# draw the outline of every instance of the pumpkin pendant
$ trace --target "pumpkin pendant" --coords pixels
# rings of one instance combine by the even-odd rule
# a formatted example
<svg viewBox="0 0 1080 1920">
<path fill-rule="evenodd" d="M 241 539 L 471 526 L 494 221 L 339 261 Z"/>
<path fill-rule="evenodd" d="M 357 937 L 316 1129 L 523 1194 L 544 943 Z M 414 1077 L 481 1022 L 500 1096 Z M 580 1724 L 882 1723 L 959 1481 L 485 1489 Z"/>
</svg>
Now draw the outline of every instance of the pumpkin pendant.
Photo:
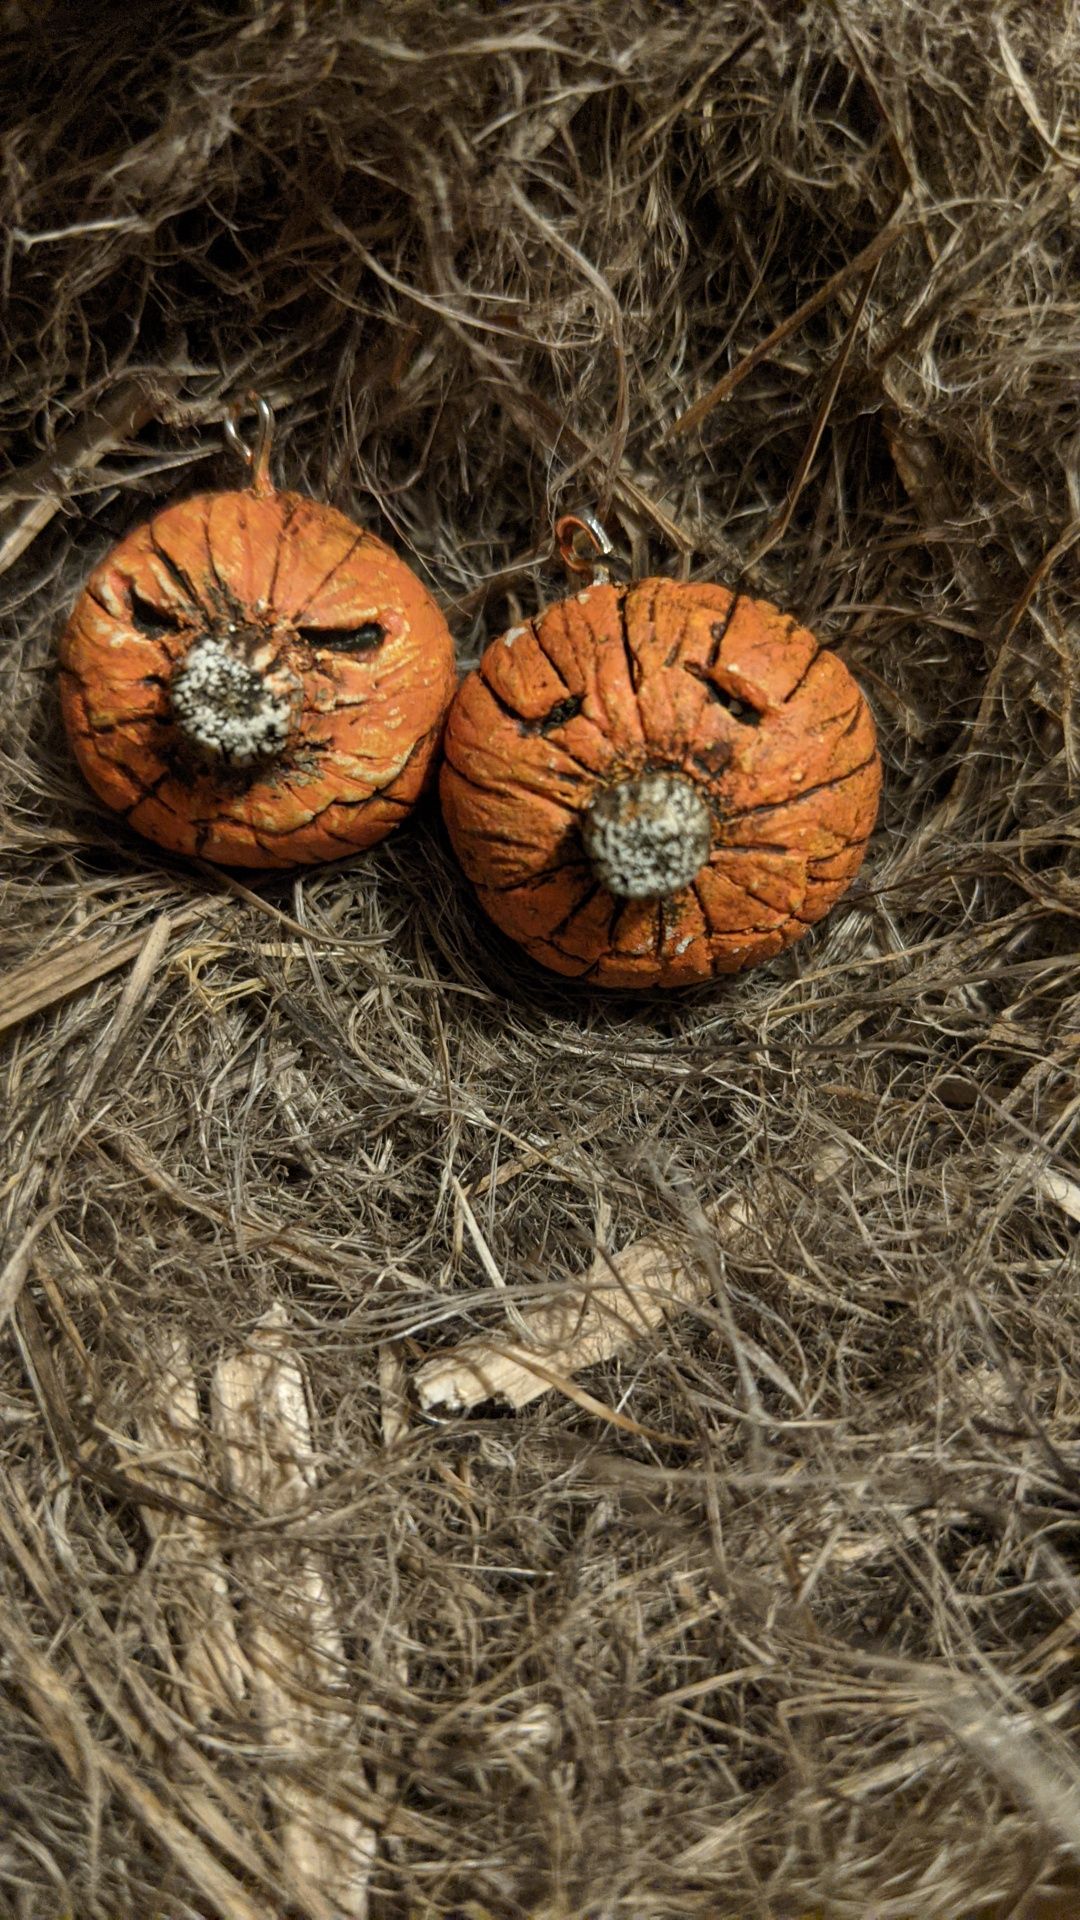
<svg viewBox="0 0 1080 1920">
<path fill-rule="evenodd" d="M 247 489 L 188 497 L 130 533 L 97 565 L 75 607 L 60 644 L 62 714 L 78 763 L 94 792 L 145 836 L 176 852 L 247 867 L 277 868 L 340 857 L 376 843 L 410 812 L 426 783 L 456 681 L 452 640 L 439 608 L 419 580 L 387 546 L 334 509 L 293 492 L 277 493 L 269 481 L 270 410 L 258 400 L 260 431 L 253 453 L 244 448 L 231 418 L 226 435 L 251 466 Z"/>
<path fill-rule="evenodd" d="M 881 769 L 867 701 L 843 663 L 777 607 L 718 584 L 683 584 L 662 578 L 613 583 L 598 571 L 592 583 L 495 640 L 460 688 L 448 717 L 440 782 L 442 808 L 454 849 L 488 916 L 543 966 L 603 987 L 675 987 L 750 968 L 790 946 L 842 896 L 861 864 L 878 808 Z M 568 566 L 584 572 L 576 544 L 584 525 L 606 560 L 594 522 L 570 515 L 555 528 Z"/>
</svg>

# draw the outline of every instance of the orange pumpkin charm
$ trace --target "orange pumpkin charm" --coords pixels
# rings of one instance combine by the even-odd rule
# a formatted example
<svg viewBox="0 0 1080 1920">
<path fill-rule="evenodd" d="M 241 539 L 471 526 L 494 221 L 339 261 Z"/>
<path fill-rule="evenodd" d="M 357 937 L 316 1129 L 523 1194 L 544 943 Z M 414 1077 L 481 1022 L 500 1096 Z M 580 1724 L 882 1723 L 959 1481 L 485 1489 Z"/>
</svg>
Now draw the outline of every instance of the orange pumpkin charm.
<svg viewBox="0 0 1080 1920">
<path fill-rule="evenodd" d="M 455 850 L 489 917 L 543 966 L 606 987 L 673 987 L 749 968 L 778 954 L 828 911 L 858 872 L 877 811 L 881 775 L 873 722 L 862 693 L 841 661 L 777 607 L 722 586 L 646 578 L 624 586 L 599 579 L 491 643 L 450 707 L 440 779 L 442 807 Z M 564 559 L 575 566 L 568 530 L 582 522 L 560 521 Z"/>
<path fill-rule="evenodd" d="M 272 868 L 336 858 L 374 844 L 410 812 L 426 782 L 455 683 L 453 643 L 441 612 L 419 580 L 389 548 L 334 509 L 294 493 L 276 493 L 269 481 L 269 410 L 259 401 L 261 433 L 253 455 L 240 444 L 233 420 L 229 438 L 251 463 L 250 488 L 186 498 L 127 535 L 96 567 L 72 613 L 60 646 L 62 712 L 79 764 L 94 791 L 144 835 L 172 850 L 228 864 Z"/>
</svg>

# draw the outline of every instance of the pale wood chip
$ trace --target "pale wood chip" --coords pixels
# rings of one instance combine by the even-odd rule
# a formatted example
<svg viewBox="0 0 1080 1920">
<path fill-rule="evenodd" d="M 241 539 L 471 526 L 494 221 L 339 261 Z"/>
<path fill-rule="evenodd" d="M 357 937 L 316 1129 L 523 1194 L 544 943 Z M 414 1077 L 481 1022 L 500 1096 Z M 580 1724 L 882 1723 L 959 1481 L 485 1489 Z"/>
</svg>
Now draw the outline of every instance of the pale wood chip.
<svg viewBox="0 0 1080 1920">
<path fill-rule="evenodd" d="M 351 1774 L 361 1795 L 368 1791 L 352 1753 L 352 1716 L 339 1700 L 346 1658 L 323 1557 L 271 1526 L 256 1545 L 248 1533 L 233 1555 L 247 1597 L 246 1649 L 251 1668 L 253 1692 L 265 1740 L 281 1765 L 281 1777 L 267 1782 L 280 1812 L 284 1874 L 294 1897 L 314 1913 L 324 1907 L 351 1920 L 365 1920 L 375 1844 L 373 1829 L 347 1809 Z M 279 1306 L 263 1317 L 244 1349 L 219 1363 L 213 1380 L 213 1413 L 230 1491 L 251 1509 L 253 1522 L 283 1520 L 305 1506 L 318 1478 L 304 1379 L 286 1312 Z M 317 1787 L 304 1776 L 319 1775 Z M 343 1791 L 334 1798 L 331 1782 Z"/>
<path fill-rule="evenodd" d="M 714 1279 L 702 1266 L 686 1262 L 659 1236 L 638 1241 L 611 1258 L 598 1254 L 580 1283 L 566 1289 L 551 1303 L 520 1315 L 530 1337 L 528 1344 L 483 1335 L 422 1363 L 413 1380 L 420 1407 L 466 1410 L 490 1398 L 504 1401 L 517 1410 L 553 1388 L 552 1376 L 567 1376 L 610 1358 L 657 1329 L 672 1313 L 707 1299 Z M 749 1209 L 737 1198 L 708 1213 L 718 1243 L 733 1239 L 749 1223 Z"/>
<path fill-rule="evenodd" d="M 397 1343 L 388 1340 L 379 1347 L 378 1364 L 382 1436 L 384 1447 L 389 1451 L 407 1434 L 409 1427 L 408 1373 L 403 1353 Z"/>
<path fill-rule="evenodd" d="M 52 1005 L 75 994 L 140 957 L 149 944 L 146 928 L 121 941 L 110 942 L 106 935 L 68 943 L 54 953 L 38 956 L 31 962 L 0 977 L 0 1033 L 9 1030 Z M 168 923 L 172 932 L 206 915 L 206 902 L 173 912 Z M 161 956 L 155 953 L 155 964 Z"/>
<path fill-rule="evenodd" d="M 197 1725 L 218 1710 L 235 1714 L 247 1695 L 251 1675 L 239 1643 L 229 1583 L 220 1554 L 220 1530 L 200 1515 L 149 1502 L 139 1508 L 154 1545 L 154 1558 L 170 1589 L 177 1587 L 176 1575 L 182 1576 L 183 1594 L 177 1617 L 186 1706 Z M 208 1485 L 209 1469 L 188 1342 L 180 1332 L 161 1331 L 147 1342 L 145 1353 L 148 1390 L 134 1417 L 139 1448 L 124 1460 L 130 1474 L 173 1501 L 198 1502 L 200 1488 Z"/>
<path fill-rule="evenodd" d="M 1043 1197 L 1060 1207 L 1073 1220 L 1080 1223 L 1080 1182 L 1054 1170 L 1048 1168 L 1039 1177 L 1036 1183 L 1038 1190 Z"/>
</svg>

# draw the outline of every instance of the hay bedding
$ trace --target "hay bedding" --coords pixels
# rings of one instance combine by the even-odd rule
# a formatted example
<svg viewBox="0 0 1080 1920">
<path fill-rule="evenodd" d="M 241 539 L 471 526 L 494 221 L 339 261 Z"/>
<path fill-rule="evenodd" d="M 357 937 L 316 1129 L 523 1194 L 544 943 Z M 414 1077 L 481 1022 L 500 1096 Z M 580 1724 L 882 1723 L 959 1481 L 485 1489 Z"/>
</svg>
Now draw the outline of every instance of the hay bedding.
<svg viewBox="0 0 1080 1920">
<path fill-rule="evenodd" d="M 0 1912 L 26 1916 L 464 1915 L 1029 1916 L 1076 1911 L 1078 1520 L 1076 791 L 1078 33 L 1067 4 L 608 5 L 9 5 L 4 8 L 4 991 L 3 1542 Z M 597 501 L 641 568 L 749 578 L 830 636 L 874 699 L 887 764 L 883 824 L 856 894 L 792 955 L 712 993 L 660 1001 L 591 998 L 538 976 L 476 920 L 431 809 L 372 855 L 298 876 L 233 883 L 137 844 L 79 786 L 59 732 L 53 659 L 59 624 L 94 559 L 159 502 L 236 476 L 219 446 L 223 411 L 250 384 L 278 409 L 278 476 L 363 517 L 413 559 L 453 615 L 462 657 L 560 583 L 546 559 L 552 510 Z M 566 1337 L 539 1386 L 424 1420 L 465 1341 L 518 1342 L 547 1310 Z M 643 1285 L 690 1303 L 637 1343 L 565 1312 L 589 1273 L 594 1309 Z"/>
</svg>

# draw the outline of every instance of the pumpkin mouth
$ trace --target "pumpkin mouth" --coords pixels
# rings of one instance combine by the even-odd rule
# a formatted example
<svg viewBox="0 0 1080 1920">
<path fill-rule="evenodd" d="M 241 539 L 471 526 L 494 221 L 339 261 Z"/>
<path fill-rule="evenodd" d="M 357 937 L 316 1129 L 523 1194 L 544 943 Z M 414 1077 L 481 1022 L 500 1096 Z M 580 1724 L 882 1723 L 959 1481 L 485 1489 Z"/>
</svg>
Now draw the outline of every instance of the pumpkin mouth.
<svg viewBox="0 0 1080 1920">
<path fill-rule="evenodd" d="M 603 788 L 590 803 L 581 823 L 582 839 L 596 878 L 612 895 L 625 899 L 661 899 L 687 888 L 708 860 L 712 842 L 712 816 L 706 800 L 688 779 L 665 771 L 650 771 Z"/>
<path fill-rule="evenodd" d="M 173 719 L 187 747 L 217 768 L 248 768 L 276 759 L 288 744 L 296 728 L 303 703 L 303 681 L 264 644 L 245 648 L 243 636 L 208 634 L 196 640 L 173 671 L 168 689 Z"/>
</svg>

